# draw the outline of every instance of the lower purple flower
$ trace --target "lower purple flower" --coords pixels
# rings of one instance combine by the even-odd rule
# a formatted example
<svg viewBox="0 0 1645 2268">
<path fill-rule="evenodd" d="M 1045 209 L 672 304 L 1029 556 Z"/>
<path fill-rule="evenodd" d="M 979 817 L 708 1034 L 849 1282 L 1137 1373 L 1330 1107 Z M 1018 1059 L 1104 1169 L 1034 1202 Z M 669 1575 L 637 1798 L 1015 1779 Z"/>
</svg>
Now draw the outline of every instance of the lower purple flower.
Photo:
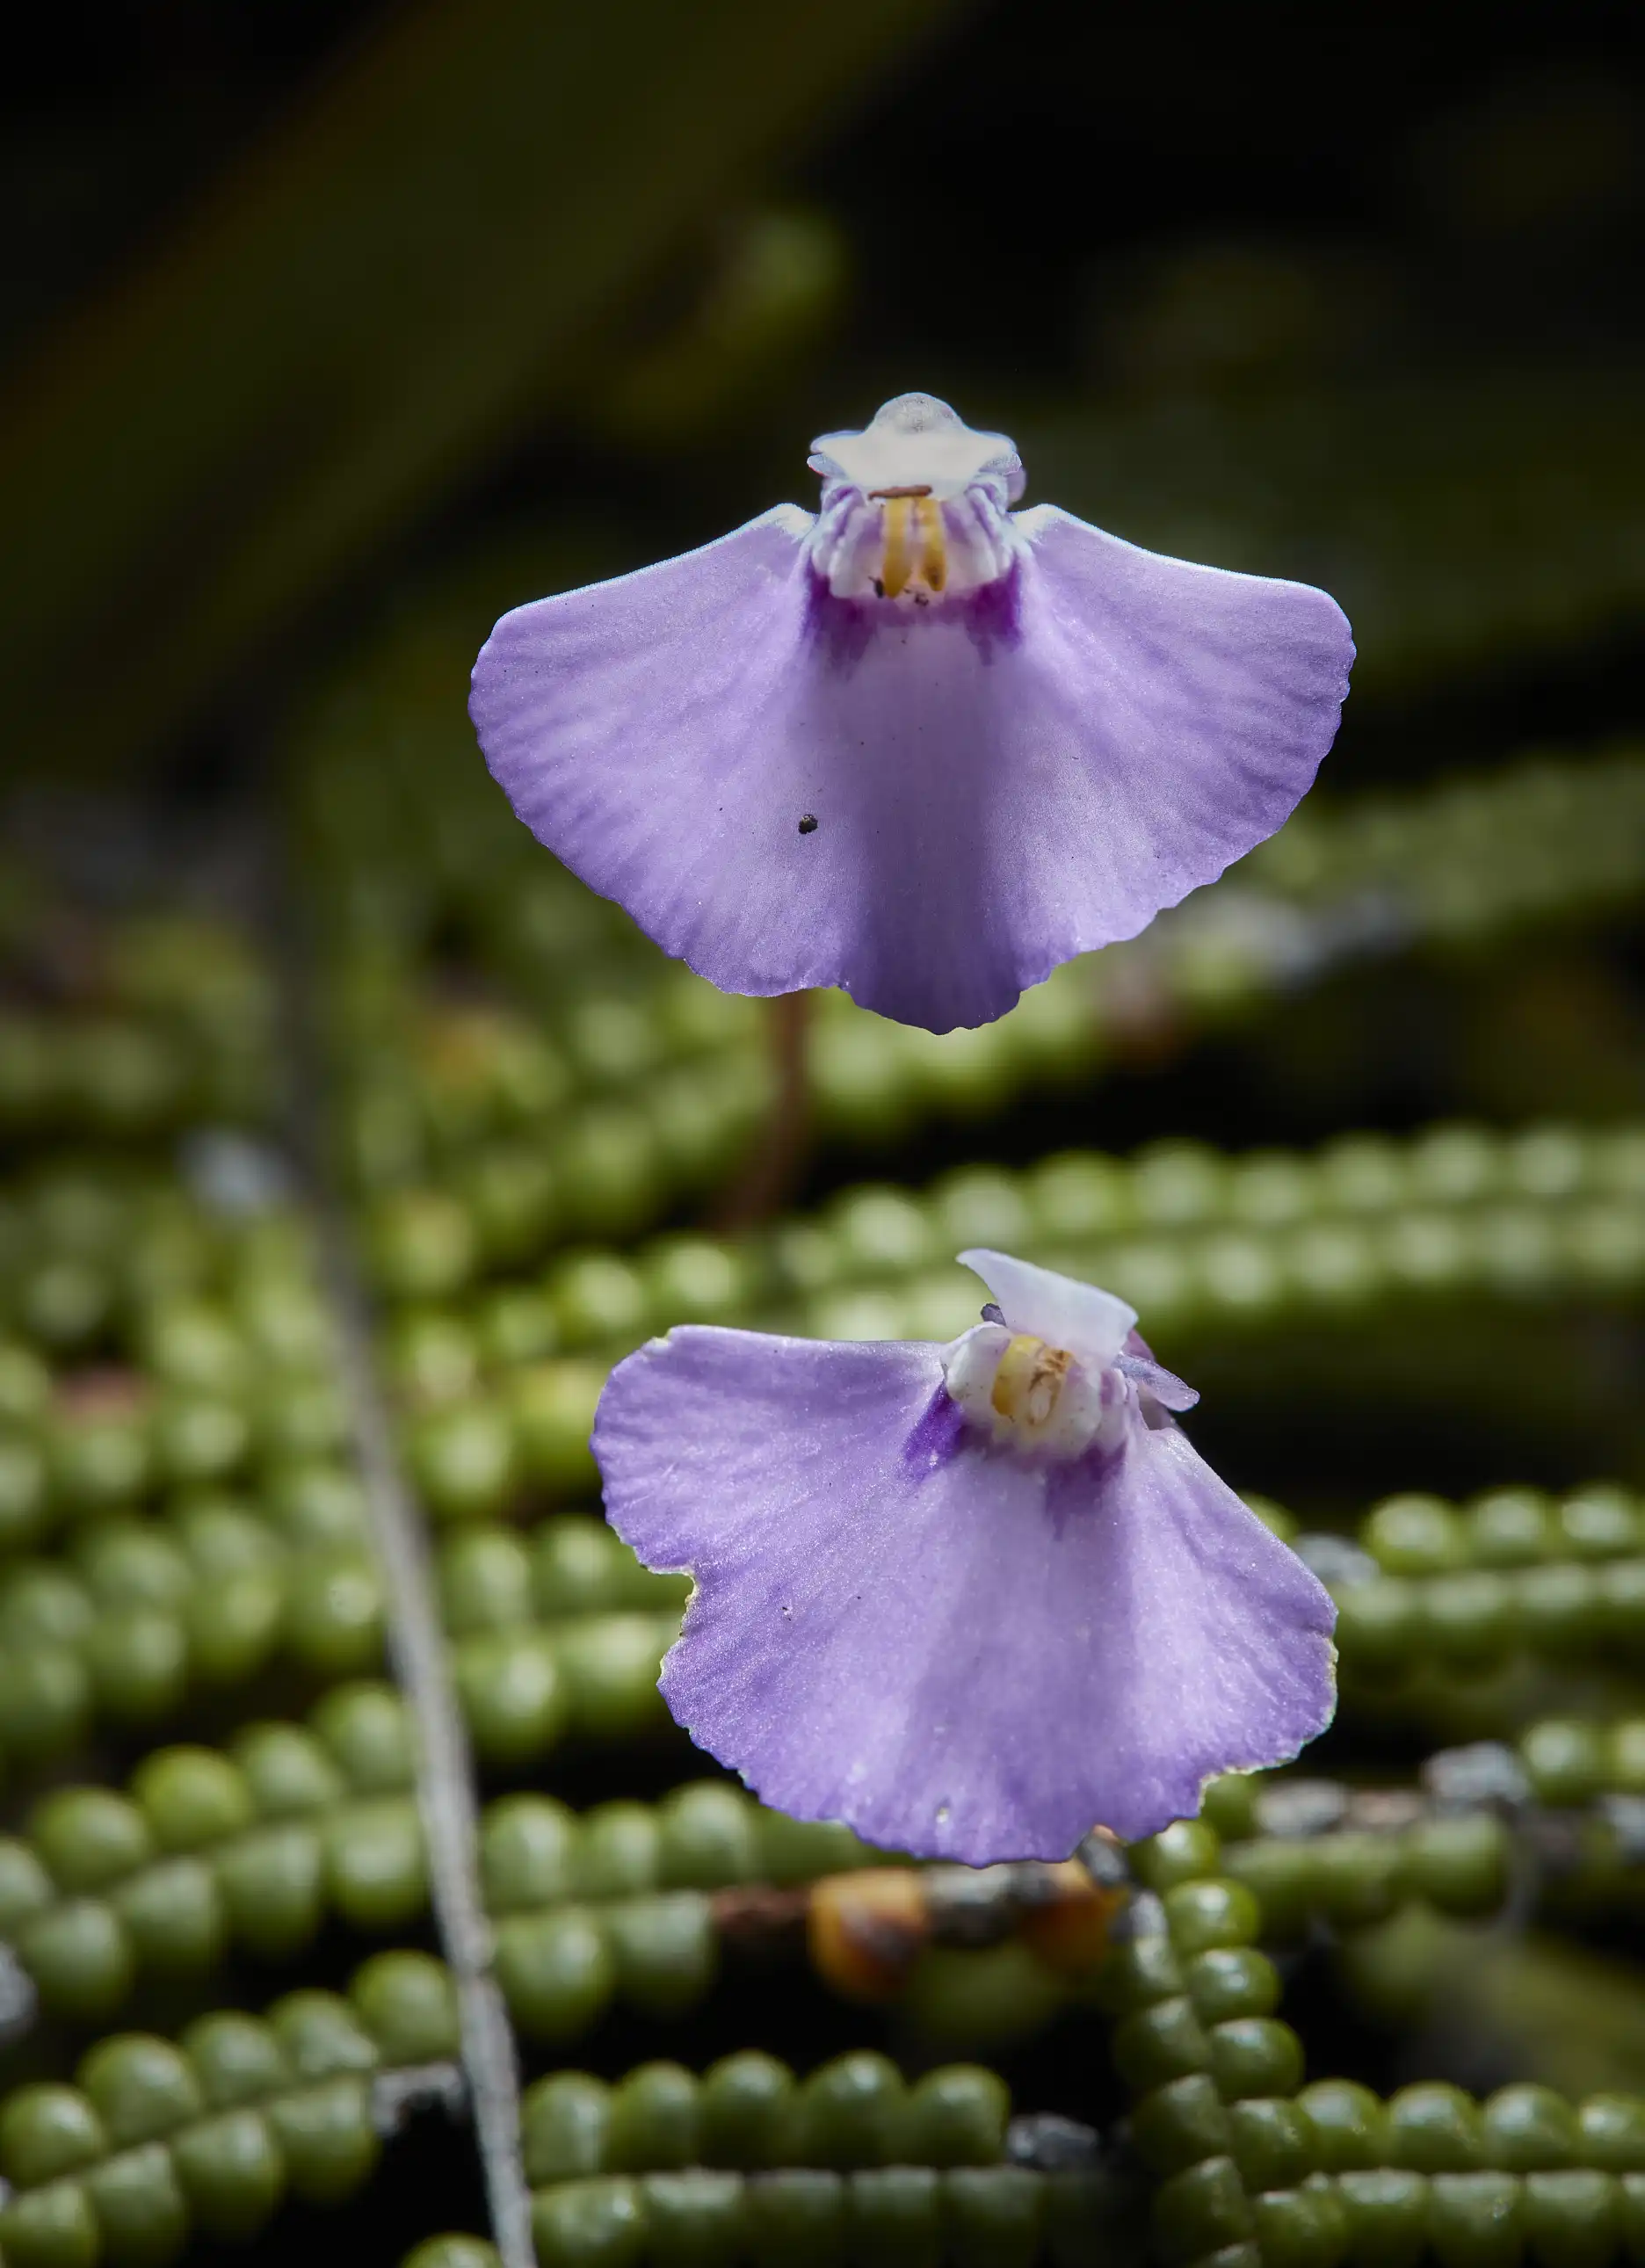
<svg viewBox="0 0 1645 2268">
<path fill-rule="evenodd" d="M 1321 1584 L 1200 1459 L 1170 1415 L 1198 1397 L 1154 1361 L 1123 1301 L 993 1251 L 962 1254 L 994 1294 L 982 1323 L 953 1343 L 829 1344 L 690 1325 L 652 1343 L 616 1367 L 602 1397 L 594 1436 L 611 1524 L 651 1568 L 690 1572 L 696 1585 L 682 1636 L 665 1660 L 660 1689 L 677 1720 L 768 1802 L 803 1819 L 842 1819 L 872 1843 L 969 1863 L 1066 1857 L 1095 1824 L 1133 1838 L 1196 1812 L 1208 1775 L 1286 1761 L 1329 1723 L 1334 1706 L 1333 1604 Z"/>
</svg>

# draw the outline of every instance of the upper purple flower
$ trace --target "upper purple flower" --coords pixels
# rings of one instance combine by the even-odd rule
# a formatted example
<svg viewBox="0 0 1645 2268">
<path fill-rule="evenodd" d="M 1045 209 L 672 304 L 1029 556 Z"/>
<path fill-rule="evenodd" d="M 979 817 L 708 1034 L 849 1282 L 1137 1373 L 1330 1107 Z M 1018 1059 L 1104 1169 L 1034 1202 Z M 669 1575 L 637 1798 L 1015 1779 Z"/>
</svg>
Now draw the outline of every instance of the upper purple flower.
<svg viewBox="0 0 1645 2268">
<path fill-rule="evenodd" d="M 803 1819 L 843 1819 L 872 1843 L 970 1863 L 1066 1857 L 1095 1824 L 1136 1837 L 1197 1811 L 1207 1775 L 1287 1760 L 1330 1721 L 1334 1702 L 1333 1605 L 1319 1581 L 1204 1463 L 1169 1415 L 1198 1397 L 1153 1360 L 1128 1307 L 1109 1294 L 991 1250 L 962 1254 L 995 1296 L 979 1325 L 952 1344 L 828 1344 L 690 1325 L 650 1344 L 616 1367 L 601 1399 L 594 1435 L 611 1523 L 649 1567 L 690 1572 L 697 1587 L 660 1683 L 674 1716 L 768 1802 Z"/>
<path fill-rule="evenodd" d="M 622 902 L 658 943 L 726 990 L 756 994 L 841 985 L 865 1008 L 936 1031 L 992 1020 L 1068 957 L 1129 937 L 1275 830 L 1305 792 L 1334 736 L 1354 652 L 1345 615 L 1317 589 L 1180 563 L 1132 546 L 1048 504 L 1013 514 L 1025 475 L 1007 438 L 969 430 L 944 402 L 914 393 L 886 403 L 867 431 L 821 436 L 809 463 L 823 480 L 818 515 L 782 504 L 703 549 L 620 578 L 520 608 L 501 620 L 476 666 L 471 711 L 490 767 L 533 832 L 595 889 Z"/>
</svg>

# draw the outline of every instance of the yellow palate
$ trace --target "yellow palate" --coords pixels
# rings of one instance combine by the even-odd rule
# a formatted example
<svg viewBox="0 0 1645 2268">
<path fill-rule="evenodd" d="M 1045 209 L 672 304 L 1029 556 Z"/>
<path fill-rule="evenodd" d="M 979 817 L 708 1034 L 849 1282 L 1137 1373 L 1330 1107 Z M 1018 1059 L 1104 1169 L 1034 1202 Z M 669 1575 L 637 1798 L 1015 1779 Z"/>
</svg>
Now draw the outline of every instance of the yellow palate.
<svg viewBox="0 0 1645 2268">
<path fill-rule="evenodd" d="M 934 594 L 944 590 L 947 578 L 946 541 L 940 504 L 929 497 L 918 500 L 915 507 L 920 534 L 920 571 L 926 583 Z"/>
<path fill-rule="evenodd" d="M 1003 1418 L 1028 1427 L 1045 1425 L 1054 1413 L 1073 1356 L 1069 1351 L 1052 1348 L 1045 1341 L 1027 1334 L 1012 1336 L 1003 1353 L 992 1385 L 991 1398 L 994 1410 Z"/>
<path fill-rule="evenodd" d="M 922 487 L 873 491 L 872 497 L 884 504 L 884 542 L 882 568 L 879 581 L 881 594 L 895 600 L 912 583 L 918 583 L 934 594 L 945 589 L 947 578 L 946 537 L 939 503 Z"/>
<path fill-rule="evenodd" d="M 884 596 L 896 598 L 908 585 L 913 563 L 910 539 L 911 500 L 898 496 L 885 503 L 885 539 L 882 582 Z"/>
</svg>

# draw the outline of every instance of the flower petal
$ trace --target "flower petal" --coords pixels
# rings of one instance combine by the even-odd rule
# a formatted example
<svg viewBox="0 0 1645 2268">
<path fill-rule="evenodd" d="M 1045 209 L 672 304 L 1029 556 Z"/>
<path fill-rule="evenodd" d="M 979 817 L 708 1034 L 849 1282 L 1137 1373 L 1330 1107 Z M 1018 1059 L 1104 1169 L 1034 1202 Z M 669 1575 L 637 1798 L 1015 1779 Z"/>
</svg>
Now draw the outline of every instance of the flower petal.
<svg viewBox="0 0 1645 2268">
<path fill-rule="evenodd" d="M 1109 1467 L 1047 1467 L 973 1447 L 942 1419 L 938 1349 L 906 1344 L 830 1345 L 688 1326 L 619 1365 L 604 1397 L 594 1436 L 612 1523 L 650 1565 L 690 1569 L 698 1586 L 661 1683 L 671 1709 L 699 1743 L 741 1773 L 763 1799 L 803 1818 L 841 1818 L 880 1845 L 978 1864 L 1022 1857 L 1063 1858 L 1097 1822 L 1134 1837 L 1194 1811 L 1206 1774 L 1287 1758 L 1331 1718 L 1333 1609 L 1322 1586 L 1204 1465 L 1181 1433 L 1134 1425 Z"/>
<path fill-rule="evenodd" d="M 1042 832 L 1036 877 L 1044 907 L 1066 906 L 1080 952 L 1136 933 L 1157 911 L 1214 878 L 1283 822 L 1310 784 L 1336 732 L 1354 651 L 1347 621 L 1333 600 L 1315 587 L 1186 563 L 1137 548 L 1050 504 L 1017 515 L 1014 528 L 1030 544 L 1035 601 L 1024 604 L 1043 698 L 1036 729 L 1049 748 L 1079 752 L 1078 784 L 1065 774 L 1055 792 L 1058 815 Z"/>
<path fill-rule="evenodd" d="M 470 711 L 491 770 L 530 829 L 598 892 L 618 900 L 663 946 L 731 990 L 770 994 L 832 981 L 807 964 L 807 926 L 783 906 L 804 870 L 807 843 L 796 833 L 809 782 L 784 783 L 787 743 L 771 726 L 789 701 L 807 592 L 802 542 L 812 516 L 783 505 L 703 549 L 637 572 L 516 608 L 499 622 L 476 664 Z"/>
<path fill-rule="evenodd" d="M 867 1008 L 935 1030 L 989 1021 L 1071 955 L 1130 936 L 1273 830 L 1307 788 L 1334 732 L 1353 650 L 1342 614 L 1320 591 L 1177 563 L 1135 549 L 1048 506 L 1011 523 L 1028 543 L 1009 578 L 919 611 L 830 598 L 806 561 L 809 516 L 782 506 L 717 542 L 639 573 L 527 606 L 503 618 L 477 662 L 471 710 L 491 768 L 534 833 L 595 889 L 621 902 L 657 942 L 727 990 L 763 994 L 838 983 Z"/>
<path fill-rule="evenodd" d="M 1196 1406 L 1200 1397 L 1198 1390 L 1159 1364 L 1147 1343 L 1134 1328 L 1129 1332 L 1115 1366 L 1136 1385 L 1147 1390 L 1162 1409 L 1180 1414 Z"/>
<path fill-rule="evenodd" d="M 1138 1321 L 1136 1311 L 1118 1298 L 1098 1288 L 995 1250 L 978 1248 L 960 1252 L 957 1259 L 981 1278 L 999 1305 L 1010 1331 L 1033 1334 L 1055 1347 L 1070 1349 L 1089 1366 L 1101 1368 L 1113 1364 Z"/>
</svg>

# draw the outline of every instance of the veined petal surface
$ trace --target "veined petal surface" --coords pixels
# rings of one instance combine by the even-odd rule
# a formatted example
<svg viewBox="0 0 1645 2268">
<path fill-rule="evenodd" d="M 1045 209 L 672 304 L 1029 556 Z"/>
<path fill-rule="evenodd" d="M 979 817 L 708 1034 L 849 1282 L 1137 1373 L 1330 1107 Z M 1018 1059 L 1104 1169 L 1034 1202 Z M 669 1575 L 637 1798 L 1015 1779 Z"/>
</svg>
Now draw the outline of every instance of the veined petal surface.
<svg viewBox="0 0 1645 2268">
<path fill-rule="evenodd" d="M 1179 1432 L 1132 1425 L 1122 1451 L 1103 1464 L 1039 1465 L 965 1439 L 941 1390 L 941 1349 L 916 1344 L 830 1344 L 687 1326 L 620 1364 L 604 1396 L 594 1436 L 612 1524 L 652 1567 L 690 1570 L 698 1586 L 660 1683 L 677 1719 L 766 1800 L 803 1818 L 843 1818 L 871 1842 L 970 1863 L 1066 1856 L 1095 1823 L 1139 1836 L 1195 1810 L 1207 1773 L 1287 1758 L 1331 1718 L 1333 1610 L 1324 1587 L 1209 1470 Z"/>
<path fill-rule="evenodd" d="M 1274 830 L 1305 792 L 1334 733 L 1354 650 L 1341 610 L 1319 590 L 1184 563 L 1139 549 L 1046 505 L 1010 519 L 1012 567 L 996 581 L 920 606 L 834 596 L 809 563 L 812 516 L 785 505 L 690 555 L 513 611 L 498 624 L 476 666 L 471 711 L 491 768 L 534 833 L 595 889 L 621 902 L 658 943 L 725 990 L 759 995 L 840 984 L 867 1008 L 938 1031 L 990 1021 L 1070 956 L 1130 936 Z"/>
</svg>

